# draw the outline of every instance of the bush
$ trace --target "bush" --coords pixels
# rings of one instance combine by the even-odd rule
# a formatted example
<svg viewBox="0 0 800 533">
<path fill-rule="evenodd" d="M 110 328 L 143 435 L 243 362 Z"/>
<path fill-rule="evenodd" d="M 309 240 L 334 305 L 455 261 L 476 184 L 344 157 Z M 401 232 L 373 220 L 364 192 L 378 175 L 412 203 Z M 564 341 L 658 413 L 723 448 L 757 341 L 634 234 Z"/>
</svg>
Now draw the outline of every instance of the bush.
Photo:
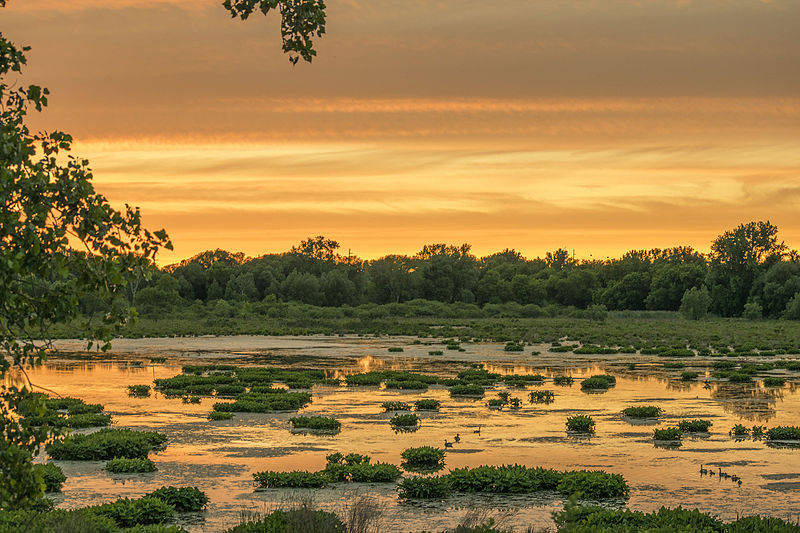
<svg viewBox="0 0 800 533">
<path fill-rule="evenodd" d="M 695 371 L 685 371 L 687 372 L 682 372 L 681 377 L 682 381 L 692 381 L 697 379 L 699 375 L 699 373 Z"/>
<path fill-rule="evenodd" d="M 548 404 L 553 402 L 555 396 L 553 391 L 547 390 L 539 390 L 535 391 L 530 391 L 529 398 L 532 403 L 543 403 Z"/>
<path fill-rule="evenodd" d="M 157 468 L 151 460 L 138 458 L 115 458 L 108 461 L 105 466 L 106 470 L 113 473 L 142 473 L 153 472 L 157 470 Z"/>
<path fill-rule="evenodd" d="M 750 430 L 745 426 L 741 424 L 737 424 L 730 430 L 729 434 L 733 436 L 744 436 L 749 434 Z"/>
<path fill-rule="evenodd" d="M 295 471 L 289 472 L 283 472 L 265 471 L 253 473 L 254 481 L 258 487 L 265 488 L 320 488 L 325 486 L 328 481 L 328 477 L 320 472 Z"/>
<path fill-rule="evenodd" d="M 783 387 L 785 384 L 785 379 L 778 377 L 764 377 L 763 383 L 765 387 Z"/>
<path fill-rule="evenodd" d="M 74 510 L 53 510 L 44 512 L 32 509 L 17 511 L 8 511 L 0 512 L 0 531 L 7 533 L 15 533 L 19 532 L 32 533 L 70 532 L 83 533 L 116 533 L 120 530 L 112 519 L 94 514 L 89 508 Z"/>
<path fill-rule="evenodd" d="M 761 305 L 755 302 L 749 302 L 745 304 L 742 314 L 742 317 L 748 320 L 760 320 L 763 315 L 763 309 Z"/>
<path fill-rule="evenodd" d="M 331 482 L 339 482 L 346 481 L 372 483 L 384 483 L 393 482 L 400 477 L 402 473 L 397 466 L 386 463 L 380 463 L 370 464 L 368 457 L 365 462 L 349 463 L 345 464 L 329 462 L 321 473 Z"/>
<path fill-rule="evenodd" d="M 524 350 L 524 346 L 522 343 L 518 343 L 513 341 L 510 341 L 506 343 L 504 347 L 504 351 L 511 352 L 523 352 Z"/>
<path fill-rule="evenodd" d="M 582 498 L 596 500 L 627 497 L 629 493 L 629 488 L 624 478 L 618 474 L 611 474 L 601 471 L 588 471 L 582 470 L 565 473 L 559 482 L 557 488 L 559 492 L 568 496 L 579 493 Z"/>
<path fill-rule="evenodd" d="M 766 431 L 766 436 L 768 440 L 800 440 L 800 427 L 794 426 L 777 426 Z"/>
<path fill-rule="evenodd" d="M 126 528 L 138 525 L 156 524 L 163 523 L 174 515 L 175 510 L 172 506 L 157 498 L 151 497 L 145 497 L 135 500 L 124 498 L 111 503 L 90 507 L 92 513 L 111 519 L 120 527 Z"/>
<path fill-rule="evenodd" d="M 306 392 L 255 393 L 249 392 L 238 396 L 234 402 L 230 403 L 215 403 L 213 407 L 214 411 L 229 412 L 247 412 L 262 413 L 276 411 L 298 410 L 311 403 L 311 394 Z"/>
<path fill-rule="evenodd" d="M 440 407 L 440 401 L 433 399 L 420 399 L 415 402 L 415 410 L 438 410 Z"/>
<path fill-rule="evenodd" d="M 390 420 L 391 426 L 404 427 L 408 427 L 417 426 L 420 422 L 419 417 L 415 414 L 400 414 L 395 416 Z"/>
<path fill-rule="evenodd" d="M 679 312 L 688 319 L 693 320 L 698 320 L 707 316 L 711 302 L 711 298 L 707 289 L 703 287 L 700 289 L 694 287 L 685 291 L 680 304 Z"/>
<path fill-rule="evenodd" d="M 556 490 L 558 484 L 562 477 L 561 473 L 554 470 L 518 465 L 505 465 L 501 466 L 481 466 L 473 468 L 454 469 L 448 476 L 450 485 L 453 491 L 464 492 L 484 492 L 521 494 L 546 490 Z"/>
<path fill-rule="evenodd" d="M 450 391 L 451 396 L 477 396 L 481 397 L 485 395 L 485 390 L 482 385 L 474 384 L 459 384 L 450 387 L 449 391 Z"/>
<path fill-rule="evenodd" d="M 584 389 L 605 390 L 615 386 L 616 382 L 615 376 L 605 375 L 595 375 L 582 381 L 580 386 Z"/>
<path fill-rule="evenodd" d="M 345 533 L 347 529 L 341 520 L 333 513 L 302 507 L 302 508 L 285 511 L 281 510 L 276 510 L 265 516 L 244 521 L 238 525 L 225 531 L 225 533 L 299 533 L 303 532 L 324 533 Z"/>
<path fill-rule="evenodd" d="M 386 412 L 398 411 L 411 410 L 411 406 L 407 403 L 403 402 L 393 402 L 385 402 L 380 405 L 384 410 Z"/>
<path fill-rule="evenodd" d="M 637 406 L 635 407 L 628 407 L 623 410 L 623 415 L 632 418 L 656 418 L 662 414 L 662 408 L 655 406 Z"/>
<path fill-rule="evenodd" d="M 202 491 L 195 487 L 184 487 L 162 486 L 162 487 L 148 494 L 147 497 L 157 498 L 171 506 L 179 513 L 188 512 L 199 512 L 205 507 L 209 500 L 206 494 Z"/>
<path fill-rule="evenodd" d="M 128 385 L 128 395 L 134 397 L 146 397 L 150 396 L 150 385 Z"/>
<path fill-rule="evenodd" d="M 690 421 L 681 421 L 678 426 L 678 429 L 682 432 L 703 432 L 707 433 L 710 427 L 713 425 L 712 422 L 705 420 L 692 420 Z"/>
<path fill-rule="evenodd" d="M 48 463 L 35 465 L 36 470 L 40 473 L 45 484 L 45 492 L 60 492 L 63 484 L 67 479 L 61 468 L 57 465 L 49 461 Z"/>
<path fill-rule="evenodd" d="M 166 441 L 166 436 L 155 432 L 137 431 L 122 429 L 103 429 L 96 432 L 84 435 L 73 435 L 66 438 L 62 441 L 57 441 L 47 445 L 46 450 L 51 457 L 58 460 L 109 460 L 116 457 L 137 458 L 146 458 L 153 448 L 162 444 Z"/>
<path fill-rule="evenodd" d="M 555 377 L 554 378 L 554 383 L 555 385 L 566 386 L 571 386 L 573 383 L 573 378 L 568 376 L 557 376 Z"/>
<path fill-rule="evenodd" d="M 230 412 L 212 411 L 208 414 L 208 419 L 212 421 L 228 420 L 233 418 L 234 414 Z"/>
<path fill-rule="evenodd" d="M 593 432 L 595 427 L 595 422 L 590 416 L 582 415 L 577 415 L 568 418 L 566 422 L 567 431 L 584 432 Z"/>
<path fill-rule="evenodd" d="M 341 423 L 333 417 L 311 416 L 300 416 L 300 417 L 289 418 L 293 428 L 300 429 L 322 430 L 333 431 L 339 431 L 341 427 Z"/>
<path fill-rule="evenodd" d="M 450 494 L 451 490 L 448 476 L 439 476 L 437 477 L 419 477 L 405 478 L 398 484 L 397 491 L 401 499 L 441 499 L 446 497 Z"/>
<path fill-rule="evenodd" d="M 682 437 L 682 431 L 677 427 L 669 427 L 661 429 L 654 429 L 654 440 L 671 441 L 680 441 Z"/>
<path fill-rule="evenodd" d="M 416 447 L 408 448 L 400 454 L 404 461 L 403 466 L 407 469 L 438 469 L 444 466 L 445 451 L 441 449 L 428 446 Z"/>
</svg>

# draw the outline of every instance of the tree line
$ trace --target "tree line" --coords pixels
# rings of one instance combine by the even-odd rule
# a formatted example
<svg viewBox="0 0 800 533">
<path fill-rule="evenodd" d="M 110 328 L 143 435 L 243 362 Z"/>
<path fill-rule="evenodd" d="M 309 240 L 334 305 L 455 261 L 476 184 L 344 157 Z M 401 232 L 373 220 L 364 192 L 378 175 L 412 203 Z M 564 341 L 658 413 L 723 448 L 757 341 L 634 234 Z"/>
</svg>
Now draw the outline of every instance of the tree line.
<svg viewBox="0 0 800 533">
<path fill-rule="evenodd" d="M 531 260 L 510 249 L 479 258 L 471 253 L 470 245 L 429 244 L 414 255 L 389 255 L 372 261 L 341 254 L 339 242 L 320 236 L 306 239 L 286 252 L 252 258 L 222 250 L 206 251 L 179 263 L 158 269 L 150 280 L 134 279 L 129 283 L 127 298 L 142 316 L 158 316 L 190 306 L 218 301 L 237 302 L 297 302 L 318 306 L 358 306 L 364 304 L 384 304 L 423 300 L 477 305 L 517 303 L 537 317 L 536 308 L 562 306 L 583 309 L 600 306 L 608 310 L 681 310 L 682 303 L 689 314 L 710 312 L 720 316 L 776 317 L 800 318 L 800 257 L 778 239 L 778 228 L 768 221 L 748 222 L 722 234 L 713 241 L 708 255 L 686 246 L 664 249 L 634 250 L 612 260 L 576 260 L 563 248 Z M 105 303 L 89 295 L 80 303 L 85 314 L 101 310 Z"/>
</svg>

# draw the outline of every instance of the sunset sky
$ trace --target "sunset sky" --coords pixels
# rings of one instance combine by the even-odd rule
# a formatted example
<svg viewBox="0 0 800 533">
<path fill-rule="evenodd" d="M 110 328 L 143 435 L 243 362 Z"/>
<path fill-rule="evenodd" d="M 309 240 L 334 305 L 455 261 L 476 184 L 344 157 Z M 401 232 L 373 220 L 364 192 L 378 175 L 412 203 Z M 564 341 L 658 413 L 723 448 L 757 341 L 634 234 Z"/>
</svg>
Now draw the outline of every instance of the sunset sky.
<svg viewBox="0 0 800 533">
<path fill-rule="evenodd" d="M 69 131 L 76 139 L 75 152 L 91 161 L 97 189 L 117 205 L 140 205 L 148 227 L 167 229 L 176 248 L 158 260 L 169 264 L 207 249 L 221 248 L 253 255 L 284 251 L 307 236 L 324 234 L 363 258 L 418 251 L 426 242 L 471 243 L 477 256 L 513 247 L 531 258 L 562 246 L 585 258 L 617 257 L 629 249 L 690 245 L 706 252 L 715 235 L 749 220 L 770 219 L 790 247 L 800 247 L 800 1 L 788 0 L 329 0 L 327 35 L 317 42 L 317 60 L 292 67 L 280 48 L 279 15 L 254 16 L 246 22 L 231 19 L 217 0 L 12 0 L 0 12 L 0 30 L 18 44 L 32 45 L 24 82 L 45 85 L 52 91 L 49 110 L 34 120 L 37 127 Z"/>
</svg>

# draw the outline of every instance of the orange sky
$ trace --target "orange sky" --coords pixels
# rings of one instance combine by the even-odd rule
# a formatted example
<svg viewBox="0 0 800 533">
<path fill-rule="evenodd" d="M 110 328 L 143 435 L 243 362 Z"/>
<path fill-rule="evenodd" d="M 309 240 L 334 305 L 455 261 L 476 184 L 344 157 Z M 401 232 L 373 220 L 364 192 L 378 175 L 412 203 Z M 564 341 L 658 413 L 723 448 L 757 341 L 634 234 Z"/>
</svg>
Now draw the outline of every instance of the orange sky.
<svg viewBox="0 0 800 533">
<path fill-rule="evenodd" d="M 752 219 L 771 219 L 791 247 L 800 246 L 800 33 L 800 2 L 789 0 L 579 0 L 549 1 L 505 0 L 330 0 L 327 35 L 319 42 L 317 61 L 292 67 L 280 49 L 277 17 L 254 17 L 246 23 L 230 19 L 217 0 L 12 0 L 0 13 L 0 30 L 14 41 L 32 46 L 25 82 L 46 84 L 53 93 L 47 113 L 35 119 L 38 126 L 68 131 L 77 138 L 75 152 L 91 160 L 97 188 L 114 202 L 139 205 L 150 227 L 167 227 L 176 248 L 159 259 L 164 264 L 218 247 L 253 255 L 283 251 L 309 235 L 325 234 L 366 259 L 389 253 L 413 253 L 429 242 L 471 243 L 478 256 L 511 246 L 532 257 L 563 246 L 583 257 L 617 256 L 629 249 L 689 244 L 704 251 L 720 232 Z"/>
</svg>

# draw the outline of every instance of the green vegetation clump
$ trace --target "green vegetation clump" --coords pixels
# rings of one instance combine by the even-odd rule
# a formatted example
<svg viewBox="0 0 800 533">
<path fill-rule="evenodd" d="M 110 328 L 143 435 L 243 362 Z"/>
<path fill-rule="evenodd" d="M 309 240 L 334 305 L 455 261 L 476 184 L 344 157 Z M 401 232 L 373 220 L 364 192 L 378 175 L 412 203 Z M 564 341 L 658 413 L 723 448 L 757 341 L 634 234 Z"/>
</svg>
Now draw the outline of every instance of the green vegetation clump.
<svg viewBox="0 0 800 533">
<path fill-rule="evenodd" d="M 664 369 L 680 369 L 685 368 L 686 364 L 679 362 L 668 362 L 663 364 Z"/>
<path fill-rule="evenodd" d="M 432 350 L 428 352 L 428 355 L 433 356 L 439 356 L 443 355 L 444 352 L 440 350 Z"/>
<path fill-rule="evenodd" d="M 529 398 L 532 403 L 542 403 L 549 404 L 554 402 L 555 396 L 554 392 L 550 390 L 537 390 L 529 392 Z"/>
<path fill-rule="evenodd" d="M 411 406 L 407 403 L 403 402 L 394 401 L 390 402 L 385 402 L 380 405 L 384 410 L 386 412 L 398 411 L 411 410 Z"/>
<path fill-rule="evenodd" d="M 158 498 L 148 496 L 138 499 L 131 499 L 125 498 L 109 503 L 89 508 L 92 513 L 113 520 L 119 527 L 130 528 L 138 525 L 159 524 L 171 518 L 175 513 L 175 508 Z"/>
<path fill-rule="evenodd" d="M 623 476 L 616 474 L 611 474 L 601 471 L 591 471 L 581 470 L 564 473 L 557 485 L 558 492 L 567 495 L 579 494 L 583 497 L 595 500 L 625 498 L 629 495 L 629 488 Z"/>
<path fill-rule="evenodd" d="M 594 432 L 595 422 L 590 416 L 584 415 L 577 415 L 568 418 L 566 422 L 567 431 L 582 432 L 589 433 Z"/>
<path fill-rule="evenodd" d="M 420 418 L 415 414 L 411 413 L 409 414 L 401 414 L 395 415 L 390 421 L 390 425 L 398 427 L 414 427 L 420 424 Z"/>
<path fill-rule="evenodd" d="M 313 416 L 290 417 L 290 422 L 295 429 L 325 430 L 330 431 L 339 431 L 341 427 L 341 423 L 333 417 Z"/>
<path fill-rule="evenodd" d="M 678 426 L 678 429 L 682 432 L 698 432 L 707 433 L 712 425 L 713 425 L 711 421 L 703 420 L 692 420 L 690 421 L 681 421 Z"/>
<path fill-rule="evenodd" d="M 632 418 L 658 418 L 662 413 L 662 408 L 655 406 L 636 406 L 623 409 L 623 415 Z"/>
<path fill-rule="evenodd" d="M 766 431 L 766 438 L 769 440 L 800 440 L 800 427 L 796 426 L 777 426 Z"/>
<path fill-rule="evenodd" d="M 262 471 L 253 474 L 255 484 L 261 488 L 320 488 L 325 486 L 329 481 L 327 476 L 321 472 L 294 471 L 286 472 Z"/>
<path fill-rule="evenodd" d="M 243 518 L 241 523 L 225 531 L 224 533 L 299 533 L 304 532 L 337 533 L 343 533 L 347 531 L 344 523 L 334 513 L 302 507 L 297 509 L 285 510 L 276 510 L 263 516 Z"/>
<path fill-rule="evenodd" d="M 389 346 L 388 351 L 393 353 L 404 352 L 404 349 L 401 347 L 390 347 Z"/>
<path fill-rule="evenodd" d="M 205 507 L 209 500 L 208 496 L 202 491 L 195 487 L 183 487 L 164 486 L 146 495 L 148 497 L 153 497 L 161 500 L 171 506 L 179 513 L 190 512 L 199 512 Z"/>
<path fill-rule="evenodd" d="M 482 385 L 474 384 L 460 384 L 449 387 L 449 391 L 451 396 L 474 396 L 481 397 L 485 395 L 485 390 Z"/>
<path fill-rule="evenodd" d="M 427 390 L 429 385 L 427 383 L 420 381 L 407 380 L 407 381 L 389 380 L 385 382 L 385 387 L 388 389 L 413 390 Z"/>
<path fill-rule="evenodd" d="M 513 341 L 508 341 L 504 347 L 504 351 L 511 352 L 524 352 L 524 345 L 525 344 Z"/>
<path fill-rule="evenodd" d="M 574 354 L 593 355 L 617 354 L 620 351 L 616 348 L 588 344 L 573 350 Z"/>
<path fill-rule="evenodd" d="M 737 424 L 730 430 L 729 434 L 732 436 L 736 436 L 739 437 L 749 435 L 751 429 L 741 424 Z"/>
<path fill-rule="evenodd" d="M 157 467 L 151 460 L 144 458 L 131 458 L 117 457 L 108 461 L 105 466 L 105 470 L 114 473 L 144 473 L 157 471 Z"/>
<path fill-rule="evenodd" d="M 778 377 L 764 377 L 763 383 L 765 387 L 783 387 L 785 384 L 785 379 Z"/>
<path fill-rule="evenodd" d="M 581 388 L 589 390 L 606 390 L 616 385 L 616 379 L 614 376 L 606 375 L 596 375 L 581 381 Z"/>
<path fill-rule="evenodd" d="M 661 429 L 654 429 L 654 440 L 661 441 L 680 441 L 682 437 L 682 431 L 677 427 L 669 427 Z"/>
<path fill-rule="evenodd" d="M 419 411 L 420 410 L 439 410 L 440 406 L 440 401 L 433 399 L 420 399 L 415 402 L 415 409 Z"/>
<path fill-rule="evenodd" d="M 166 442 L 166 436 L 156 432 L 138 431 L 123 429 L 103 429 L 96 432 L 84 435 L 72 435 L 61 441 L 57 441 L 47 445 L 46 450 L 51 457 L 57 460 L 108 460 L 118 457 L 146 459 L 150 451 Z"/>
<path fill-rule="evenodd" d="M 132 397 L 146 397 L 150 396 L 150 385 L 128 385 L 128 395 Z"/>
<path fill-rule="evenodd" d="M 684 381 L 692 381 L 697 379 L 699 375 L 699 373 L 695 371 L 687 371 L 681 373 L 681 380 Z"/>
<path fill-rule="evenodd" d="M 429 470 L 444 468 L 445 451 L 441 449 L 429 446 L 416 447 L 408 448 L 401 453 L 404 468 L 409 469 L 420 469 Z"/>
<path fill-rule="evenodd" d="M 300 409 L 311 403 L 311 394 L 304 392 L 292 392 L 270 393 L 269 394 L 248 392 L 240 395 L 231 403 L 215 403 L 212 410 L 224 412 L 247 412 L 262 413 L 276 411 L 287 411 Z"/>
<path fill-rule="evenodd" d="M 451 489 L 448 476 L 436 476 L 432 477 L 415 477 L 405 478 L 399 483 L 397 488 L 398 494 L 401 499 L 442 499 L 447 497 L 451 493 Z"/>
<path fill-rule="evenodd" d="M 752 376 L 746 373 L 740 372 L 734 372 L 728 375 L 728 380 L 733 383 L 746 383 L 752 381 Z"/>
<path fill-rule="evenodd" d="M 572 377 L 568 376 L 556 376 L 552 379 L 555 385 L 564 386 L 570 386 L 573 384 L 574 380 Z"/>
<path fill-rule="evenodd" d="M 45 492 L 60 492 L 63 484 L 67 478 L 62 469 L 57 465 L 49 461 L 48 463 L 35 465 L 36 470 L 40 473 L 45 484 Z"/>
</svg>

